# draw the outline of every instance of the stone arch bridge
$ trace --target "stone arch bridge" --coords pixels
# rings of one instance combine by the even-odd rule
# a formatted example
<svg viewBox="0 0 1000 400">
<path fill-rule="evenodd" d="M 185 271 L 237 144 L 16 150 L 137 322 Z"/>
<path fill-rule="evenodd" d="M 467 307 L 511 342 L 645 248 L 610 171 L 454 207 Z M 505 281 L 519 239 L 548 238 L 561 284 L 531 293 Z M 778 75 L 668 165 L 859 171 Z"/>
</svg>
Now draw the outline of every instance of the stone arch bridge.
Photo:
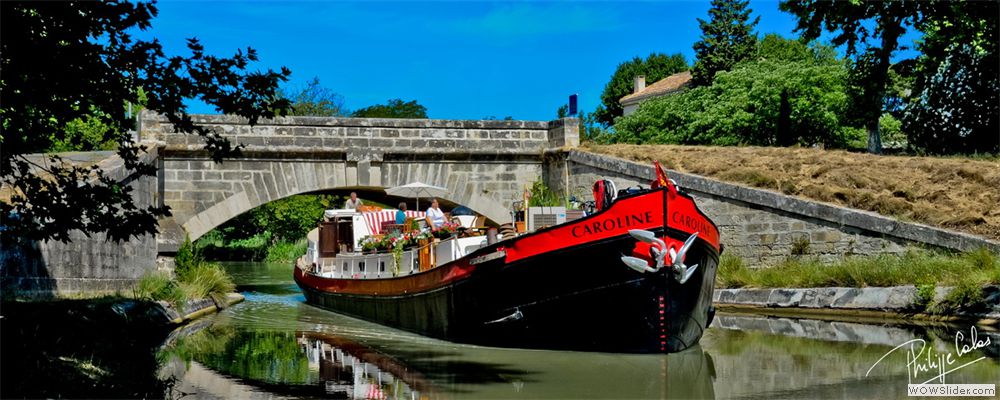
<svg viewBox="0 0 1000 400">
<path fill-rule="evenodd" d="M 520 198 L 524 185 L 541 177 L 554 191 L 588 198 L 591 184 L 598 178 L 612 178 L 621 187 L 648 183 L 654 174 L 651 166 L 578 149 L 578 122 L 574 118 L 551 121 L 463 121 L 287 117 L 263 122 L 251 128 L 240 118 L 225 116 L 195 116 L 195 120 L 246 146 L 243 157 L 215 164 L 203 150 L 201 137 L 174 133 L 169 124 L 157 115 L 145 113 L 140 116 L 140 138 L 150 149 L 141 159 L 158 164 L 159 174 L 130 181 L 136 205 L 166 204 L 172 206 L 174 216 L 161 222 L 159 233 L 119 243 L 107 241 L 105 236 L 70 232 L 71 242 L 31 242 L 17 248 L 0 248 L 0 290 L 9 290 L 18 297 L 43 297 L 114 292 L 131 288 L 138 279 L 161 264 L 167 265 L 186 234 L 193 239 L 228 220 L 259 205 L 291 195 L 324 190 L 354 190 L 371 192 L 416 180 L 449 188 L 448 200 L 466 205 L 498 222 L 505 222 L 511 201 Z M 757 267 L 771 265 L 790 257 L 814 257 L 831 262 L 848 254 L 900 253 L 911 245 L 960 250 L 984 247 L 1000 252 L 1000 243 L 978 237 L 770 192 L 673 171 L 667 173 L 697 199 L 699 206 L 718 224 L 728 253 L 738 255 Z M 127 176 L 121 161 L 114 156 L 100 162 L 108 176 Z"/>
<path fill-rule="evenodd" d="M 564 151 L 579 145 L 577 120 L 569 118 L 552 121 L 485 121 L 298 117 L 281 117 L 250 126 L 244 120 L 233 116 L 211 115 L 194 116 L 195 121 L 245 146 L 242 157 L 215 164 L 204 150 L 201 137 L 174 132 L 164 117 L 150 113 L 140 115 L 140 137 L 158 142 L 161 201 L 172 208 L 173 220 L 165 223 L 166 234 L 161 236 L 161 252 L 169 250 L 185 233 L 195 239 L 231 218 L 266 203 L 296 194 L 327 190 L 379 190 L 416 181 L 449 188 L 445 200 L 467 206 L 496 222 L 506 222 L 511 203 L 520 198 L 525 185 L 544 175 L 566 173 Z"/>
</svg>

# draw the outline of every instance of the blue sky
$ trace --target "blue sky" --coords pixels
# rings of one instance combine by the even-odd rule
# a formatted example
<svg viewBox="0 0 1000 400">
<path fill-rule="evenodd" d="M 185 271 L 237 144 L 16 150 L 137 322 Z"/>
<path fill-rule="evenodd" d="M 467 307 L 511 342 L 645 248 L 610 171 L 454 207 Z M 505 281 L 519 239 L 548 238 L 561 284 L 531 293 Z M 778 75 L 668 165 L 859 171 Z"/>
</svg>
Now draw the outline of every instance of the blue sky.
<svg viewBox="0 0 1000 400">
<path fill-rule="evenodd" d="M 491 116 L 533 120 L 551 120 L 570 94 L 579 93 L 581 110 L 590 111 L 597 106 L 602 88 L 621 61 L 652 52 L 681 53 L 691 62 L 693 56 L 692 45 L 701 35 L 696 18 L 707 18 L 708 1 L 652 2 L 367 2 L 161 1 L 152 29 L 138 36 L 159 38 L 169 54 L 186 54 L 185 38 L 198 37 L 210 53 L 229 56 L 238 48 L 252 47 L 258 51 L 260 68 L 289 67 L 293 72 L 289 87 L 300 88 L 315 75 L 323 84 L 344 96 L 346 107 L 355 109 L 397 98 L 415 100 L 427 107 L 430 118 L 477 119 Z M 760 18 L 758 33 L 777 33 L 791 37 L 796 21 L 778 9 L 777 1 L 751 1 L 751 8 Z M 191 112 L 215 113 L 206 105 L 192 104 Z"/>
</svg>

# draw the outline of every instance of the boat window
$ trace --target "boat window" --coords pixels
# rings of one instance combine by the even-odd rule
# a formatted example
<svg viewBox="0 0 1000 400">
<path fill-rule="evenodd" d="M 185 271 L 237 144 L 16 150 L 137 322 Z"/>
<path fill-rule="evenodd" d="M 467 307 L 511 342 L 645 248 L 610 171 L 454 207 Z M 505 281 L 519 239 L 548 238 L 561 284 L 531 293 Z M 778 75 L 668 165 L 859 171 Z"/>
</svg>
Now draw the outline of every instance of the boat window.
<svg viewBox="0 0 1000 400">
<path fill-rule="evenodd" d="M 381 272 L 385 272 L 386 268 L 385 267 L 385 263 L 384 261 L 380 261 L 380 266 L 379 271 Z"/>
<path fill-rule="evenodd" d="M 365 270 L 365 263 L 364 261 L 360 261 L 359 263 L 358 261 L 358 268 L 360 272 L 364 272 Z"/>
</svg>

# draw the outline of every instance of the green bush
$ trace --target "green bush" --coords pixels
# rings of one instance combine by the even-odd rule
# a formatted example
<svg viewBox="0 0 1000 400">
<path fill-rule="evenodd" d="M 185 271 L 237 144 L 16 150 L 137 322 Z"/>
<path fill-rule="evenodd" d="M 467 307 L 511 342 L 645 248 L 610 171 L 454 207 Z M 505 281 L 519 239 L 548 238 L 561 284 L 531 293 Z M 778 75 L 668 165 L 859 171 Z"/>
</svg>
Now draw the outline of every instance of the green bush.
<svg viewBox="0 0 1000 400">
<path fill-rule="evenodd" d="M 533 182 L 530 191 L 531 196 L 529 200 L 529 206 L 560 206 L 565 204 L 565 199 L 547 186 L 540 177 L 537 180 Z"/>
<path fill-rule="evenodd" d="M 305 254 L 308 244 L 307 240 L 304 238 L 294 242 L 280 241 L 269 247 L 265 259 L 268 262 L 291 262 Z"/>
<path fill-rule="evenodd" d="M 925 309 L 932 304 L 936 293 L 936 288 L 934 284 L 927 284 L 917 285 L 917 290 L 915 295 L 914 304 L 918 309 Z"/>
<path fill-rule="evenodd" d="M 617 119 L 615 125 L 615 140 L 624 143 L 654 143 L 720 145 L 805 145 L 822 144 L 829 147 L 847 147 L 849 140 L 841 126 L 845 123 L 848 99 L 845 89 L 847 70 L 843 63 L 835 62 L 820 64 L 810 61 L 761 60 L 741 64 L 731 71 L 718 73 L 711 85 L 647 101 L 633 114 Z"/>
<path fill-rule="evenodd" d="M 226 272 L 217 264 L 204 262 L 191 269 L 185 274 L 183 278 L 179 277 L 179 285 L 184 292 L 189 298 L 196 299 L 211 297 L 216 300 L 218 304 L 224 304 L 225 295 L 235 291 L 235 285 Z"/>
<path fill-rule="evenodd" d="M 158 301 L 165 301 L 179 307 L 183 307 L 188 298 L 186 293 L 167 273 L 157 272 L 153 272 L 142 277 L 134 289 L 134 297 L 138 299 L 142 299 Z"/>
<path fill-rule="evenodd" d="M 142 293 L 150 292 L 157 293 L 158 285 L 165 285 L 170 287 L 170 298 L 156 298 L 160 300 L 166 300 L 181 309 L 187 299 L 199 299 L 211 296 L 217 300 L 222 300 L 226 294 L 235 291 L 235 285 L 227 274 L 218 264 L 206 261 L 201 255 L 199 249 L 186 237 L 175 258 L 175 268 L 176 280 L 169 280 L 169 284 L 163 281 L 169 277 L 154 274 L 143 279 L 140 283 L 138 291 Z M 149 280 L 144 288 L 143 281 Z"/>
</svg>

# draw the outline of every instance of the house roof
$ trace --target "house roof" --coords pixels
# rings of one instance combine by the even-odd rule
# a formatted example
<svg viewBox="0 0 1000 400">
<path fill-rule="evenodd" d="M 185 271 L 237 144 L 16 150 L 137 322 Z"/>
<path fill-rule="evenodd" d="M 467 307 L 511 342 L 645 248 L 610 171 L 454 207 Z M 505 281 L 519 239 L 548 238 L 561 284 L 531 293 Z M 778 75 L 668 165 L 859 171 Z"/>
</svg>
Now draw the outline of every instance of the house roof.
<svg viewBox="0 0 1000 400">
<path fill-rule="evenodd" d="M 633 103 L 650 98 L 662 96 L 682 90 L 689 86 L 692 78 L 690 71 L 686 71 L 671 75 L 656 82 L 648 86 L 640 92 L 627 95 L 620 99 L 620 104 Z"/>
</svg>

